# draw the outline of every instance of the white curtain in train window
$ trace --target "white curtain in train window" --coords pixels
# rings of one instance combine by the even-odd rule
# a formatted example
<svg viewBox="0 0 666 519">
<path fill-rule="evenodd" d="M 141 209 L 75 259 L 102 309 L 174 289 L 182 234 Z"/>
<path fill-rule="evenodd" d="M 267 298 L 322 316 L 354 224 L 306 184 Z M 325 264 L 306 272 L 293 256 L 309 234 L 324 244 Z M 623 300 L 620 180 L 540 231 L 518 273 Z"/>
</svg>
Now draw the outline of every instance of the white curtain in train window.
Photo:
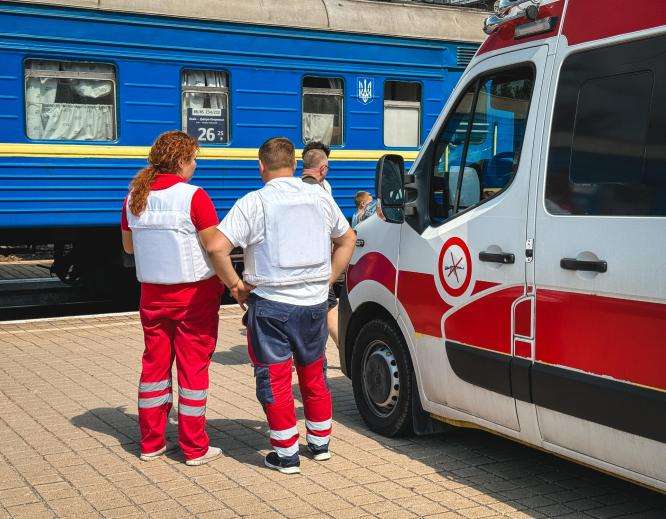
<svg viewBox="0 0 666 519">
<path fill-rule="evenodd" d="M 51 140 L 111 140 L 115 139 L 114 109 L 113 105 L 100 102 L 102 98 L 106 97 L 113 93 L 113 83 L 108 80 L 69 78 L 50 78 L 30 77 L 27 82 L 26 95 L 26 123 L 28 137 L 32 139 Z M 104 73 L 113 73 L 113 66 L 88 63 L 62 63 L 51 61 L 30 61 L 27 67 L 34 71 L 62 71 Z"/>
<path fill-rule="evenodd" d="M 384 101 L 384 142 L 385 146 L 398 147 L 404 146 L 415 147 L 419 146 L 420 106 L 420 102 L 396 101 Z"/>
<path fill-rule="evenodd" d="M 28 79 L 26 89 L 26 128 L 28 138 L 35 139 L 44 139 L 44 126 L 42 118 L 42 110 L 43 104 L 51 104 L 55 101 L 58 81 L 58 79 L 52 78 L 38 78 L 32 77 Z M 30 68 L 42 70 L 60 70 L 59 63 L 50 61 L 33 61 L 29 63 Z"/>
<path fill-rule="evenodd" d="M 340 95 L 325 93 L 323 88 L 321 94 L 311 91 L 304 94 L 302 120 L 304 142 L 315 141 L 320 141 L 328 145 L 342 144 L 342 91 L 343 85 L 341 79 L 330 78 L 328 80 L 331 90 L 338 90 Z"/>
<path fill-rule="evenodd" d="M 332 140 L 334 121 L 334 114 L 304 113 L 303 114 L 303 138 L 305 142 L 316 141 L 320 141 L 327 145 L 330 145 Z"/>
<path fill-rule="evenodd" d="M 190 70 L 183 73 L 182 85 L 184 89 L 188 86 L 227 88 L 227 80 L 226 73 L 213 71 L 194 71 Z M 188 92 L 186 95 L 187 107 L 194 108 L 224 108 L 225 96 L 221 93 Z M 208 100 L 209 106 L 206 105 Z"/>
<path fill-rule="evenodd" d="M 103 81 L 91 79 L 77 79 L 72 81 L 71 88 L 78 94 L 83 97 L 93 99 L 98 99 L 108 95 L 112 92 L 112 83 L 109 81 Z M 110 74 L 114 72 L 113 66 L 109 65 L 89 63 L 68 63 L 64 62 L 60 65 L 63 71 L 98 73 Z"/>
<path fill-rule="evenodd" d="M 67 103 L 42 104 L 42 119 L 44 123 L 43 134 L 43 139 L 62 140 L 113 140 L 113 120 L 112 107 L 108 105 L 75 104 Z"/>
</svg>

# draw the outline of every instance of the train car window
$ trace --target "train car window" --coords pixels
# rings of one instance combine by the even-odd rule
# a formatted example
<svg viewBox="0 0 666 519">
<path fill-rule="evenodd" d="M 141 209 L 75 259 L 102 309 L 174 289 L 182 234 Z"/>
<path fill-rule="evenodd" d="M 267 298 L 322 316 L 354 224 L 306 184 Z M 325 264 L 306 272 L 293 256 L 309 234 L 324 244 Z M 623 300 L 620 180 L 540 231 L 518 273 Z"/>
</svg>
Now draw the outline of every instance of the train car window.
<svg viewBox="0 0 666 519">
<path fill-rule="evenodd" d="M 663 136 L 666 129 L 666 67 L 663 62 L 666 45 L 666 36 L 603 47 L 574 54 L 565 60 L 560 77 L 553 120 L 545 196 L 546 207 L 551 214 L 590 216 L 666 216 L 666 153 Z"/>
<path fill-rule="evenodd" d="M 534 81 L 534 69 L 530 66 L 520 66 L 488 74 L 470 85 L 459 101 L 440 132 L 435 147 L 434 167 L 431 177 L 430 217 L 433 225 L 439 225 L 456 214 L 478 205 L 498 194 L 509 186 L 517 170 L 523 143 Z"/>
<path fill-rule="evenodd" d="M 314 140 L 321 141 L 328 145 L 343 145 L 343 109 L 344 89 L 342 79 L 338 78 L 304 77 L 302 87 L 302 135 L 304 143 Z"/>
<path fill-rule="evenodd" d="M 29 59 L 25 63 L 25 77 L 26 133 L 28 138 L 36 140 L 109 141 L 115 140 L 117 134 L 116 111 L 116 73 L 113 65 L 88 62 L 71 62 Z"/>
<path fill-rule="evenodd" d="M 396 81 L 386 81 L 384 88 L 384 145 L 391 147 L 417 147 L 420 143 L 421 108 L 421 87 L 419 83 Z"/>
<path fill-rule="evenodd" d="M 221 144 L 229 142 L 229 109 L 228 76 L 227 72 L 196 70 L 184 70 L 181 77 L 182 100 L 182 129 L 201 144 Z"/>
</svg>

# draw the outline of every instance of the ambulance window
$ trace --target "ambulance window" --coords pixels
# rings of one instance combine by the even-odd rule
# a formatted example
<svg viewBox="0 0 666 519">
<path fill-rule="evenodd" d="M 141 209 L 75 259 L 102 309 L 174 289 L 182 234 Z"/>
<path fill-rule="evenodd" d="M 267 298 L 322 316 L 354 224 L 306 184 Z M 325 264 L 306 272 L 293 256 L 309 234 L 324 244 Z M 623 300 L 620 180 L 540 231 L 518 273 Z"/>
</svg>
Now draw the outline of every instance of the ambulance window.
<svg viewBox="0 0 666 519">
<path fill-rule="evenodd" d="M 449 186 L 450 182 L 450 172 L 459 172 L 461 159 L 474 100 L 476 84 L 472 84 L 462 96 L 451 113 L 439 137 L 435 150 L 436 159 L 430 182 L 431 200 L 431 220 L 435 223 L 441 223 L 450 216 L 455 196 L 455 189 L 451 190 Z"/>
<path fill-rule="evenodd" d="M 421 99 L 421 85 L 417 83 L 394 81 L 386 81 L 384 89 L 384 144 L 388 147 L 417 147 L 420 143 Z"/>
<path fill-rule="evenodd" d="M 565 61 L 560 78 L 553 121 L 546 185 L 546 207 L 551 214 L 627 216 L 666 216 L 666 154 L 663 137 L 666 126 L 666 67 L 663 63 L 663 56 L 666 51 L 666 38 L 660 37 L 596 49 L 572 55 Z"/>
<path fill-rule="evenodd" d="M 302 87 L 302 137 L 304 142 L 320 141 L 328 145 L 343 145 L 343 104 L 344 92 L 342 79 L 338 78 L 304 77 Z"/>
<path fill-rule="evenodd" d="M 482 77 L 468 87 L 444 126 L 436 142 L 434 168 L 431 179 L 431 222 L 436 226 L 454 215 L 477 205 L 501 192 L 510 184 L 517 169 L 523 142 L 534 81 L 534 69 L 530 66 L 521 66 L 516 68 L 499 71 Z"/>
<path fill-rule="evenodd" d="M 636 180 L 635 176 L 640 177 L 644 170 L 646 142 L 654 77 L 650 71 L 620 75 L 603 78 L 596 78 L 585 83 L 580 90 L 572 144 L 572 156 L 569 175 L 571 182 L 578 184 L 618 183 L 633 184 Z"/>
<path fill-rule="evenodd" d="M 31 59 L 26 61 L 25 70 L 26 133 L 28 138 L 37 140 L 80 141 L 111 141 L 116 139 L 116 98 L 115 91 L 116 81 L 115 66 L 108 64 L 85 62 L 69 62 Z"/>
<path fill-rule="evenodd" d="M 182 127 L 185 132 L 196 139 L 201 144 L 220 144 L 227 143 L 229 139 L 229 113 L 228 77 L 227 72 L 198 70 L 184 70 L 181 78 L 182 100 Z"/>
</svg>

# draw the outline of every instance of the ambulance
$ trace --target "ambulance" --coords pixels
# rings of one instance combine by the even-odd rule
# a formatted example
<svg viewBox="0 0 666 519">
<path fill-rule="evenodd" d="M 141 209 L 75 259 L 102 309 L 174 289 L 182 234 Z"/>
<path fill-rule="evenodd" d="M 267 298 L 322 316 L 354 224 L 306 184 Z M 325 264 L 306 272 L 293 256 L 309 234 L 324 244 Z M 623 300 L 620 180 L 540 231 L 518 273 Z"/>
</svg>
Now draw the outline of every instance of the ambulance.
<svg viewBox="0 0 666 519">
<path fill-rule="evenodd" d="M 378 161 L 376 184 L 382 210 L 357 227 L 357 240 L 340 305 L 340 367 L 352 381 L 357 408 L 371 430 L 388 436 L 437 430 L 436 423 L 481 428 L 658 490 L 666 492 L 666 2 L 651 0 L 499 0 L 484 27 L 488 36 L 460 80 L 408 173 L 401 156 L 388 154 Z"/>
</svg>

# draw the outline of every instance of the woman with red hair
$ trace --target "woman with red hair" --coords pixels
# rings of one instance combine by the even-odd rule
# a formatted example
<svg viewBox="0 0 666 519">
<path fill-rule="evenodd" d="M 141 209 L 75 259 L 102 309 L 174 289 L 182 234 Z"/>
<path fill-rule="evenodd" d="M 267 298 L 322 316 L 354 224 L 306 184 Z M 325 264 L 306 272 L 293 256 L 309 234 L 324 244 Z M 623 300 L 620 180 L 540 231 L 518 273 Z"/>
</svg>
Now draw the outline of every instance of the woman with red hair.
<svg viewBox="0 0 666 519">
<path fill-rule="evenodd" d="M 181 131 L 170 131 L 159 136 L 151 148 L 147 167 L 141 170 L 132 181 L 122 212 L 121 224 L 123 247 L 127 253 L 134 254 L 137 278 L 141 283 L 140 314 L 145 341 L 138 397 L 141 459 L 149 462 L 166 452 L 165 429 L 172 404 L 171 367 L 175 357 L 178 374 L 178 421 L 179 443 L 188 465 L 201 465 L 219 456 L 221 449 L 209 446 L 209 439 L 205 429 L 205 412 L 209 380 L 208 369 L 217 339 L 221 285 L 206 251 L 206 245 L 216 234 L 219 221 L 211 199 L 203 189 L 188 184 L 194 173 L 198 148 L 196 140 Z"/>
</svg>

